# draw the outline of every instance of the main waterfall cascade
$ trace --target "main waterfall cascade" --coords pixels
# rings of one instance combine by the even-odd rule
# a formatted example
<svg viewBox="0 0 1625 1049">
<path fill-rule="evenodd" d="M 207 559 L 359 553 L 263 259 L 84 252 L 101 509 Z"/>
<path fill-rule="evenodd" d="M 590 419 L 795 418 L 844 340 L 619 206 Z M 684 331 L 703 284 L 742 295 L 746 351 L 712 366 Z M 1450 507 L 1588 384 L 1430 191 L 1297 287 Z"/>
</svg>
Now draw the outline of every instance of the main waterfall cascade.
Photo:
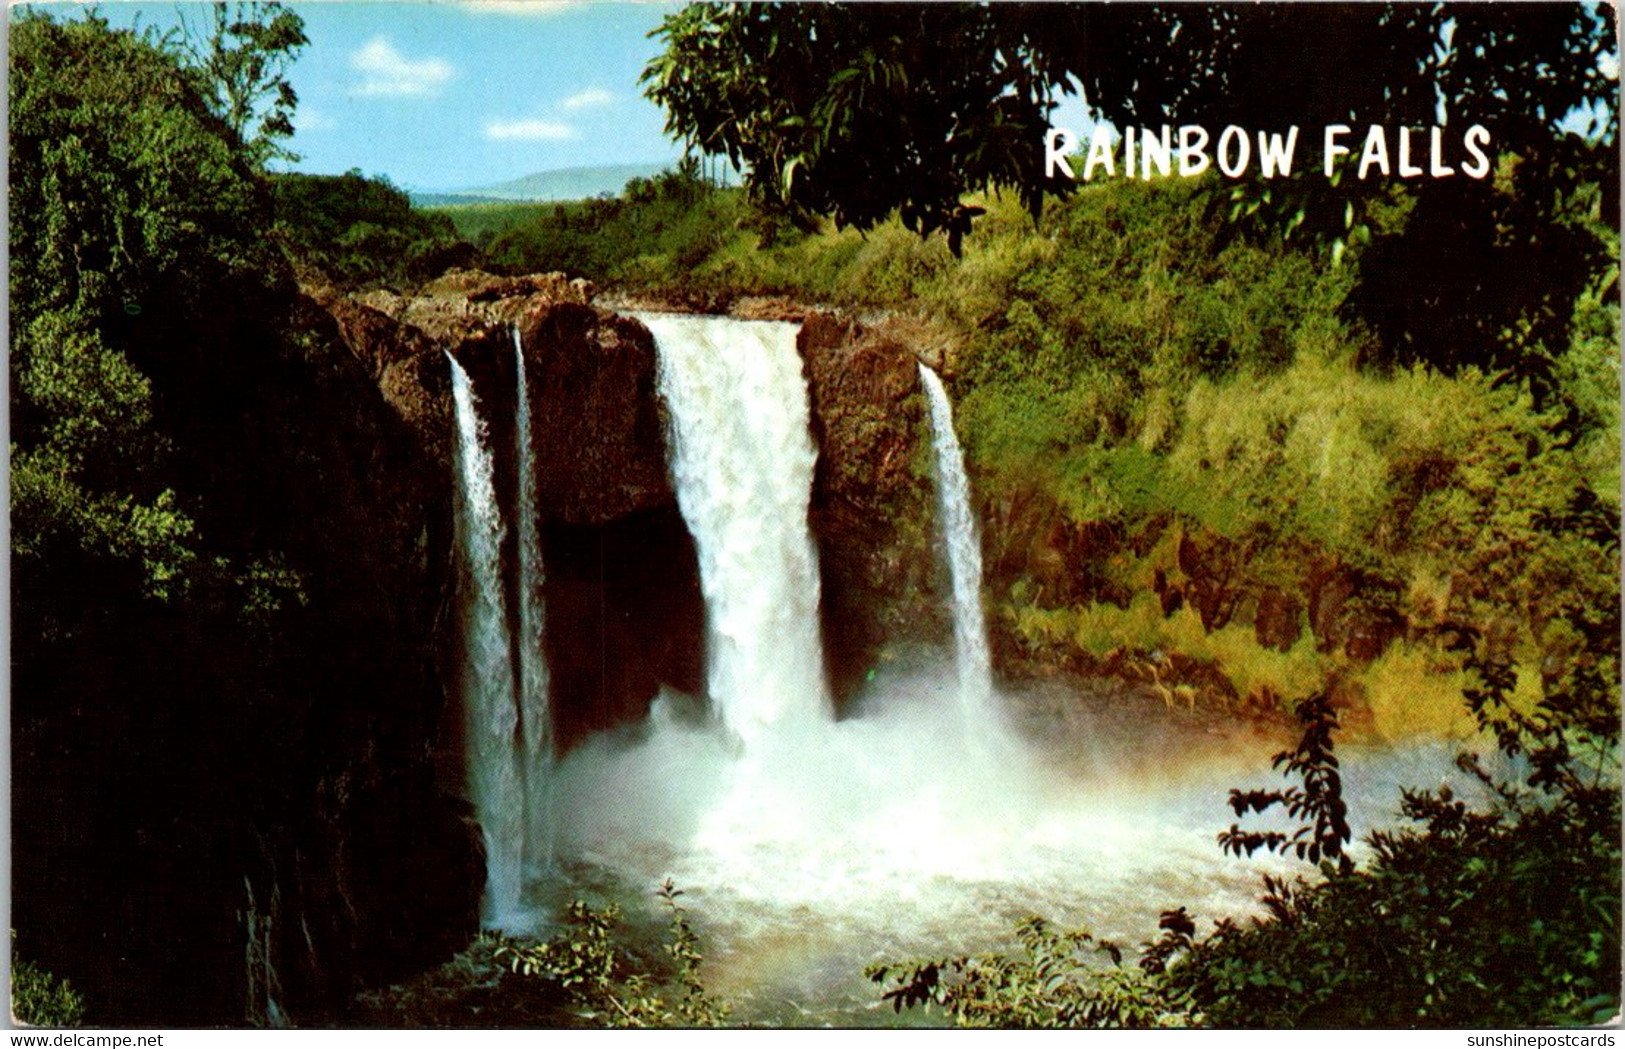
<svg viewBox="0 0 1625 1049">
<path fill-rule="evenodd" d="M 776 733 L 780 738 L 831 717 L 818 624 L 819 580 L 816 550 L 807 523 L 816 453 L 809 431 L 810 410 L 793 324 L 737 321 L 707 317 L 641 316 L 655 337 L 658 351 L 658 386 L 670 409 L 670 459 L 679 508 L 695 540 L 708 623 L 708 696 L 714 716 L 748 751 Z"/>
</svg>

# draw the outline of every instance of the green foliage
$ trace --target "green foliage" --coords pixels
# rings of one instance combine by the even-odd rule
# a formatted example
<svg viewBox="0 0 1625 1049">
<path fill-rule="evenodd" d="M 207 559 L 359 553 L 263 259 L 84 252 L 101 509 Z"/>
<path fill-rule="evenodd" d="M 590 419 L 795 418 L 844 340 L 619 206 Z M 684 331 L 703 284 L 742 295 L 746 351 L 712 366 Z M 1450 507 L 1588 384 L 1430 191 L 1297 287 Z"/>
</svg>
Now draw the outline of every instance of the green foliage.
<svg viewBox="0 0 1625 1049">
<path fill-rule="evenodd" d="M 1170 982 L 1199 1001 L 1215 1025 L 1326 1026 L 1524 1026 L 1589 1024 L 1607 1020 L 1618 1010 L 1620 834 L 1617 725 L 1604 726 L 1601 736 L 1569 713 L 1577 704 L 1554 696 L 1525 713 L 1513 695 L 1515 675 L 1468 638 L 1469 664 L 1481 680 L 1466 696 L 1482 725 L 1493 732 L 1503 753 L 1529 759 L 1525 786 L 1492 778 L 1469 753 L 1459 763 L 1488 787 L 1495 802 L 1486 810 L 1474 810 L 1445 789 L 1403 792 L 1402 813 L 1423 829 L 1373 833 L 1367 868 L 1310 886 L 1266 880 L 1269 917 L 1245 929 L 1226 923 L 1167 971 Z M 1606 689 L 1606 682 L 1592 676 L 1578 690 Z"/>
<path fill-rule="evenodd" d="M 711 189 L 692 168 L 678 168 L 649 179 L 632 179 L 619 197 L 549 205 L 485 205 L 441 211 L 464 225 L 465 236 L 473 236 L 484 252 L 485 264 L 498 272 L 517 273 L 558 271 L 607 283 L 629 281 L 645 287 L 689 286 L 688 274 L 732 240 L 747 234 L 738 227 L 744 218 L 738 191 Z"/>
<path fill-rule="evenodd" d="M 1364 319 L 1376 335 L 1376 360 L 1406 364 L 1425 362 L 1450 374 L 1473 367 L 1529 389 L 1541 405 L 1559 404 L 1574 413 L 1561 381 L 1561 359 L 1570 348 L 1579 301 L 1589 293 L 1617 299 L 1618 216 L 1603 221 L 1598 189 L 1618 183 L 1617 148 L 1610 142 L 1584 142 L 1573 136 L 1535 141 L 1523 148 L 1502 141 L 1502 167 L 1496 178 L 1448 186 L 1434 179 L 1412 190 L 1414 205 L 1402 223 L 1374 237 L 1361 254 L 1359 275 L 1344 310 Z M 1563 419 L 1566 428 L 1581 420 Z"/>
<path fill-rule="evenodd" d="M 1151 451 L 1164 451 L 1179 422 L 1181 406 L 1171 396 L 1202 378 L 1278 372 L 1298 355 L 1345 354 L 1354 337 L 1329 320 L 1347 288 L 1346 275 L 1326 271 L 1301 254 L 1221 241 L 1222 225 L 1205 216 L 1195 189 L 1186 185 L 1128 183 L 1090 188 L 1046 213 L 1037 247 L 1032 236 L 997 236 L 970 249 L 956 293 L 963 303 L 986 303 L 982 310 L 959 317 L 969 334 L 962 358 L 962 412 L 972 455 L 995 475 L 1029 476 L 1034 468 L 1064 471 L 1053 455 L 1069 449 L 1119 446 L 1133 439 Z M 982 447 L 983 433 L 1000 444 Z"/>
<path fill-rule="evenodd" d="M 621 912 L 613 904 L 598 911 L 577 899 L 565 911 L 566 929 L 551 940 L 529 946 L 503 944 L 495 955 L 516 973 L 549 981 L 562 989 L 577 1016 L 592 1023 L 617 1027 L 713 1027 L 725 1024 L 729 1009 L 706 993 L 699 973 L 703 960 L 700 945 L 677 898 L 682 894 L 668 879 L 657 894 L 669 912 L 669 930 L 663 949 L 675 969 L 670 986 L 662 986 L 615 941 Z"/>
<path fill-rule="evenodd" d="M 95 17 L 60 23 L 31 12 L 13 22 L 10 90 L 12 317 L 27 320 L 46 310 L 69 310 L 92 322 L 190 308 L 234 285 L 257 284 L 278 270 L 264 239 L 244 232 L 265 227 L 269 205 L 248 158 L 231 132 L 195 92 L 193 76 L 173 57 Z"/>
<path fill-rule="evenodd" d="M 903 964 L 875 963 L 864 970 L 871 982 L 888 986 L 881 996 L 898 1011 L 912 1007 L 938 1007 L 961 1028 L 1162 1028 L 1191 1026 L 1199 1017 L 1192 1015 L 1188 996 L 1167 993 L 1161 982 L 1141 969 L 1121 966 L 1122 948 L 1111 941 L 1096 941 L 1087 931 L 1061 931 L 1036 916 L 1017 925 L 1021 954 L 994 953 Z M 1111 965 L 1100 965 L 1092 955 L 1109 956 Z"/>
<path fill-rule="evenodd" d="M 1005 31 L 996 12 L 970 4 L 868 8 L 848 6 L 692 4 L 666 19 L 658 32 L 667 48 L 644 72 L 648 95 L 668 110 L 667 129 L 709 154 L 724 154 L 743 171 L 755 198 L 808 224 L 814 214 L 829 214 L 840 225 L 869 229 L 897 210 L 906 228 L 924 235 L 942 229 L 955 256 L 980 207 L 960 202 L 964 193 L 1002 183 L 1019 187 L 1030 210 L 1038 211 L 1044 186 L 1040 156 L 1031 147 L 1045 129 L 1051 85 L 1034 73 L 1027 51 Z"/>
<path fill-rule="evenodd" d="M 81 995 L 65 981 L 21 958 L 14 949 L 11 961 L 11 1010 L 14 1020 L 33 1027 L 67 1028 L 83 1026 L 85 1022 L 85 1003 Z"/>
<path fill-rule="evenodd" d="M 1219 661 L 1243 698 L 1250 694 L 1244 680 L 1273 681 L 1280 697 L 1287 667 L 1270 670 L 1259 661 L 1279 661 L 1270 652 L 1248 653 L 1250 609 L 1267 587 L 1304 594 L 1317 564 L 1361 574 L 1370 613 L 1401 617 L 1418 630 L 1434 630 L 1449 621 L 1494 627 L 1531 664 L 1566 665 L 1577 657 L 1579 639 L 1607 633 L 1597 611 L 1617 605 L 1618 570 L 1614 562 L 1615 469 L 1553 432 L 1556 413 L 1536 411 L 1530 398 L 1473 372 L 1450 378 L 1416 369 L 1387 376 L 1306 355 L 1276 374 L 1197 381 L 1168 400 L 1167 426 L 1154 450 L 1096 413 L 1065 414 L 1075 396 L 1036 381 L 976 387 L 963 402 L 968 444 L 981 464 L 983 490 L 1005 499 L 1038 489 L 1070 529 L 1110 526 L 1119 535 L 1149 537 L 1140 550 L 1097 546 L 1089 570 L 1110 577 L 1126 596 L 1115 604 L 1074 604 L 1085 595 L 1035 594 L 1011 602 L 1006 613 L 1030 642 L 1049 644 L 1068 639 L 1098 656 L 1119 645 L 1142 651 L 1158 649 Z M 1213 600 L 1246 616 L 1237 625 L 1205 612 L 1198 628 L 1188 611 L 1158 607 L 1151 583 L 1157 573 L 1185 588 L 1223 586 Z M 1149 543 L 1171 520 L 1200 544 L 1201 580 L 1191 576 L 1170 546 Z M 1034 617 L 1071 607 L 1065 623 Z M 1589 626 L 1562 626 L 1579 615 Z"/>
<path fill-rule="evenodd" d="M 458 235 L 482 250 L 501 234 L 532 221 L 540 222 L 550 217 L 559 221 L 580 205 L 574 204 L 535 202 L 481 202 L 473 203 L 424 205 L 420 210 L 427 215 L 442 216 L 449 220 Z"/>
<path fill-rule="evenodd" d="M 1051 97 L 1078 86 L 1093 111 L 1116 127 L 1189 123 L 1210 128 L 1427 127 L 1445 118 L 1452 135 L 1474 124 L 1490 128 L 1503 164 L 1495 179 L 1428 178 L 1397 202 L 1390 178 L 1354 178 L 1346 164 L 1329 178 L 1305 163 L 1291 178 L 1208 179 L 1203 188 L 1204 209 L 1236 231 L 1327 247 L 1335 265 L 1355 246 L 1364 263 L 1345 310 L 1377 330 L 1381 359 L 1404 364 L 1425 361 L 1449 370 L 1475 366 L 1529 385 L 1543 405 L 1555 396 L 1554 362 L 1564 351 L 1575 298 L 1616 254 L 1605 232 L 1618 229 L 1617 76 L 1602 59 L 1615 45 L 1615 13 L 1608 5 L 1528 5 L 1506 16 L 1439 5 L 1385 4 L 1216 8 L 1142 5 L 763 5 L 690 4 L 660 27 L 666 50 L 644 71 L 648 95 L 666 108 L 669 128 L 705 152 L 726 155 L 744 171 L 755 200 L 788 212 L 809 229 L 814 213 L 867 230 L 896 212 L 910 231 L 946 230 L 953 255 L 983 207 L 964 198 L 1000 186 L 1013 191 L 1036 220 L 1046 195 L 1071 192 L 1071 181 L 1046 177 L 1042 162 Z M 1113 353 L 1052 328 L 1054 344 L 1069 353 Z M 1588 140 L 1561 130 L 1575 110 L 1594 117 Z M 1337 40 L 1335 49 L 1305 48 L 1305 40 Z"/>
<path fill-rule="evenodd" d="M 210 295 L 236 296 L 240 306 L 264 294 L 279 268 L 254 229 L 269 215 L 259 185 L 238 143 L 195 93 L 191 76 L 174 57 L 93 17 L 63 24 L 29 13 L 13 25 L 11 258 L 13 528 L 21 622 L 39 628 L 32 609 L 58 600 L 36 574 L 56 570 L 59 578 L 129 565 L 132 582 L 151 597 L 172 598 L 185 590 L 187 572 L 196 559 L 194 516 L 184 509 L 168 470 L 170 443 L 157 422 L 164 407 L 151 378 L 168 372 L 187 352 L 180 332 L 211 307 Z"/>
<path fill-rule="evenodd" d="M 1282 854 L 1290 853 L 1313 864 L 1322 864 L 1327 873 L 1345 876 L 1353 872 L 1353 863 L 1343 848 L 1352 839 L 1332 735 L 1339 723 L 1332 706 L 1332 690 L 1328 688 L 1298 702 L 1296 714 L 1304 730 L 1296 749 L 1276 754 L 1271 765 L 1301 779 L 1303 785 L 1279 790 L 1230 791 L 1230 805 L 1238 817 L 1251 812 L 1263 813 L 1279 805 L 1293 821 L 1309 820 L 1291 834 L 1271 831 L 1244 831 L 1236 824 L 1218 838 L 1224 852 L 1251 855 L 1259 848 Z"/>
<path fill-rule="evenodd" d="M 354 170 L 336 177 L 289 173 L 273 175 L 271 185 L 275 206 L 277 234 L 298 264 L 314 269 L 327 279 L 349 288 L 379 284 L 404 285 L 428 279 L 455 265 L 468 265 L 474 261 L 475 249 L 460 238 L 452 221 L 443 214 L 414 210 L 408 195 L 382 177 L 369 178 Z"/>
<path fill-rule="evenodd" d="M 99 334 L 59 312 L 47 312 L 18 333 L 13 348 L 15 414 L 11 449 L 13 553 L 26 577 L 32 565 L 60 564 L 82 556 L 127 564 L 138 570 L 141 588 L 150 596 L 167 599 L 184 586 L 186 570 L 194 558 L 192 521 L 177 507 L 174 490 L 164 485 L 158 468 L 169 444 L 152 429 L 151 386 L 123 355 L 108 349 Z"/>
<path fill-rule="evenodd" d="M 292 121 L 298 98 L 286 76 L 298 54 L 308 42 L 302 18 L 275 0 L 265 2 L 213 4 L 207 31 L 187 26 L 183 46 L 194 70 L 203 80 L 203 94 L 213 110 L 232 128 L 256 166 L 262 167 L 269 161 L 299 159 L 277 141 L 295 133 Z"/>
</svg>

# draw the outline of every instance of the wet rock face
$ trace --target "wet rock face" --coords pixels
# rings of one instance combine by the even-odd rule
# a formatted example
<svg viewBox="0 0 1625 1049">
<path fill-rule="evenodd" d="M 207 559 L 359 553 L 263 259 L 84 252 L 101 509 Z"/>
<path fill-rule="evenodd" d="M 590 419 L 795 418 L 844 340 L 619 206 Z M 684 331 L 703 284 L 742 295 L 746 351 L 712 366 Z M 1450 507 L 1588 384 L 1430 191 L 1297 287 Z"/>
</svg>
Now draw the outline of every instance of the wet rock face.
<svg viewBox="0 0 1625 1049">
<path fill-rule="evenodd" d="M 444 351 L 454 355 L 471 376 L 496 456 L 499 498 L 510 507 L 515 497 L 513 328 L 522 336 L 531 399 L 540 514 L 547 548 L 549 645 L 561 740 L 641 716 L 661 684 L 697 690 L 703 673 L 703 616 L 692 544 L 683 530 L 669 479 L 654 341 L 642 324 L 591 305 L 592 289 L 554 275 L 516 279 L 459 271 L 407 298 L 383 291 L 326 303 L 352 350 L 369 370 L 388 404 L 417 433 L 422 448 L 451 472 L 452 403 Z M 823 630 L 829 674 L 839 696 L 849 696 L 897 642 L 947 640 L 946 580 L 934 557 L 935 501 L 930 469 L 929 427 L 917 373 L 917 339 L 777 299 L 739 302 L 743 317 L 802 322 L 798 345 L 808 382 L 814 442 L 819 449 L 810 520 L 820 550 Z M 628 300 L 624 308 L 674 305 Z"/>
<path fill-rule="evenodd" d="M 533 447 L 537 453 L 543 517 L 573 524 L 605 523 L 636 512 L 675 505 L 669 480 L 663 430 L 655 388 L 656 360 L 653 338 L 641 324 L 582 306 L 560 305 L 531 316 L 522 331 L 529 361 L 534 414 Z"/>
<path fill-rule="evenodd" d="M 470 375 L 498 457 L 511 453 L 516 391 L 512 331 L 520 331 L 529 378 L 542 514 L 545 520 L 601 525 L 626 514 L 673 504 L 656 389 L 654 340 L 639 323 L 590 306 L 591 286 L 553 274 L 509 279 L 467 270 L 451 273 L 409 299 L 384 291 L 326 303 L 351 350 L 368 368 L 388 404 L 417 433 L 421 446 L 450 471 L 453 410 L 446 353 L 454 355 Z"/>
<path fill-rule="evenodd" d="M 703 641 L 706 618 L 692 541 L 676 506 L 638 512 L 603 525 L 552 524 L 544 530 L 545 589 L 547 654 L 559 752 L 566 752 L 592 732 L 642 720 L 663 684 L 694 696 L 704 691 Z"/>
<path fill-rule="evenodd" d="M 1265 588 L 1258 597 L 1255 621 L 1255 636 L 1259 645 L 1286 652 L 1301 638 L 1303 609 L 1300 602 L 1290 595 L 1276 588 Z"/>
<path fill-rule="evenodd" d="M 889 643 L 946 638 L 949 628 L 941 598 L 933 596 L 936 572 L 932 537 L 936 514 L 928 465 L 929 437 L 914 351 L 899 340 L 829 313 L 811 313 L 806 317 L 797 343 L 808 378 L 813 434 L 819 453 L 812 496 L 811 521 L 819 548 L 822 582 L 822 625 L 830 678 L 838 697 L 847 698 L 877 664 L 885 660 Z"/>
</svg>

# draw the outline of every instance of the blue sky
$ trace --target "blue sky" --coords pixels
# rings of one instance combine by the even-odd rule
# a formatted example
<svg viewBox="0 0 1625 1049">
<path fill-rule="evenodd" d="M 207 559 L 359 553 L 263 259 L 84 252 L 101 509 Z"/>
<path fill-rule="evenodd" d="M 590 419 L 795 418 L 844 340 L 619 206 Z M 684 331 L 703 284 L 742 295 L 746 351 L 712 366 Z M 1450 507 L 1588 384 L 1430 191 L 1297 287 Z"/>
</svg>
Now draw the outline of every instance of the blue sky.
<svg viewBox="0 0 1625 1049">
<path fill-rule="evenodd" d="M 299 99 L 292 150 L 301 156 L 294 169 L 331 175 L 355 168 L 413 190 L 458 190 L 490 185 L 547 169 L 614 164 L 672 164 L 681 156 L 681 147 L 665 135 L 660 107 L 642 97 L 638 77 L 661 44 L 647 35 L 682 4 L 642 0 L 436 0 L 421 3 L 380 0 L 321 0 L 286 4 L 304 19 L 309 40 L 290 74 Z M 175 26 L 181 15 L 201 27 L 209 17 L 206 3 L 103 0 L 97 7 L 115 25 Z M 1056 122 L 1074 128 L 1087 123 L 1075 98 L 1055 116 Z M 29 5 L 68 18 L 84 4 L 64 0 Z"/>
<path fill-rule="evenodd" d="M 290 74 L 300 100 L 291 148 L 303 157 L 294 167 L 307 172 L 338 173 L 355 168 L 411 189 L 461 189 L 497 183 L 542 170 L 591 165 L 674 162 L 682 150 L 663 133 L 663 111 L 642 97 L 637 78 L 660 44 L 646 37 L 679 4 L 548 0 L 409 3 L 329 0 L 286 5 L 301 14 L 310 40 Z M 200 4 L 117 2 L 100 3 L 99 9 L 113 24 L 175 25 L 179 8 L 201 25 L 209 12 Z M 32 5 L 65 17 L 80 4 L 49 3 Z"/>
</svg>

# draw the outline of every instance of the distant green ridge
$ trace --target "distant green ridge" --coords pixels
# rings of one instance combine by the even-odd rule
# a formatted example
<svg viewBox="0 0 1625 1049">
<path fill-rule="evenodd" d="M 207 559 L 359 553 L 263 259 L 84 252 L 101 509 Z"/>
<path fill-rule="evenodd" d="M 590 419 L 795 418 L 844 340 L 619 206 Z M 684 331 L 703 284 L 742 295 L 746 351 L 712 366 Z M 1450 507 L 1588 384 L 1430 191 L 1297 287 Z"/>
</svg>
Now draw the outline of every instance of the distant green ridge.
<svg viewBox="0 0 1625 1049">
<path fill-rule="evenodd" d="M 414 203 L 427 206 L 447 204 L 505 201 L 563 201 L 584 199 L 605 194 L 618 195 L 627 182 L 636 177 L 650 178 L 664 170 L 669 165 L 655 163 L 564 168 L 533 173 L 510 181 L 487 186 L 441 191 L 411 192 Z"/>
</svg>

